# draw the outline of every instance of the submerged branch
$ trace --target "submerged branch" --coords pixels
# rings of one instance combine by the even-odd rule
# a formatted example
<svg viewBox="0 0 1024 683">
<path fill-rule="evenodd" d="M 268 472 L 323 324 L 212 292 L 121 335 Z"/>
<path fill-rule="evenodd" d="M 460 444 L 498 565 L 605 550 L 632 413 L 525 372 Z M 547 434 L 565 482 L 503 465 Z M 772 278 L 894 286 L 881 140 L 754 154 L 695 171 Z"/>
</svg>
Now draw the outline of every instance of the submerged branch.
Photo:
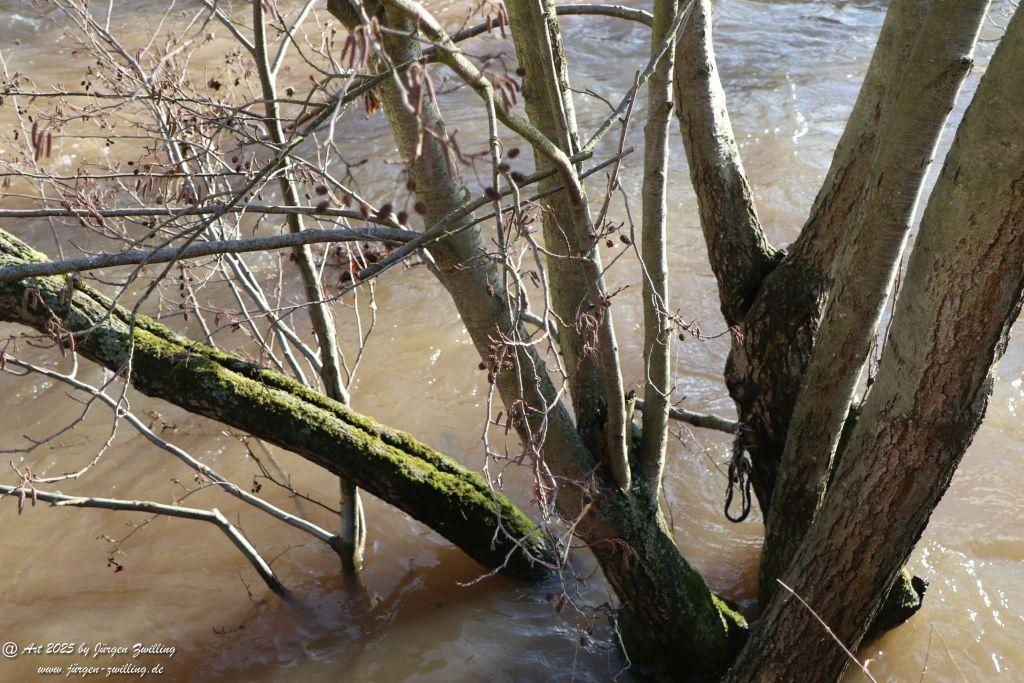
<svg viewBox="0 0 1024 683">
<path fill-rule="evenodd" d="M 218 527 L 231 541 L 247 559 L 271 590 L 287 602 L 293 603 L 297 600 L 280 581 L 269 565 L 239 530 L 227 520 L 221 512 L 215 508 L 207 510 L 162 504 L 148 501 L 137 501 L 90 497 L 79 497 L 41 491 L 28 487 L 15 487 L 0 485 L 0 495 L 11 496 L 25 496 L 48 503 L 55 507 L 73 507 L 103 509 L 115 511 L 132 511 L 208 522 Z"/>
</svg>

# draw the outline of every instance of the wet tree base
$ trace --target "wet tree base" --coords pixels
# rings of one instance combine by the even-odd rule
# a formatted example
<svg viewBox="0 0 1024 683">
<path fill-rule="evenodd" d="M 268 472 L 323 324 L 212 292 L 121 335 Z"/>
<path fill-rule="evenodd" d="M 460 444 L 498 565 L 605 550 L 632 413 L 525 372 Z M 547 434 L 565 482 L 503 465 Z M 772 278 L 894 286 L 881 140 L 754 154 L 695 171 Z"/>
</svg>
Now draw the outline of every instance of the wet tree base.
<svg viewBox="0 0 1024 683">
<path fill-rule="evenodd" d="M 904 623 L 920 610 L 923 604 L 924 595 L 929 585 L 925 579 L 911 574 L 908 570 L 902 569 L 867 632 L 863 642 L 867 643 L 875 640 L 883 635 L 888 631 L 899 626 Z"/>
</svg>

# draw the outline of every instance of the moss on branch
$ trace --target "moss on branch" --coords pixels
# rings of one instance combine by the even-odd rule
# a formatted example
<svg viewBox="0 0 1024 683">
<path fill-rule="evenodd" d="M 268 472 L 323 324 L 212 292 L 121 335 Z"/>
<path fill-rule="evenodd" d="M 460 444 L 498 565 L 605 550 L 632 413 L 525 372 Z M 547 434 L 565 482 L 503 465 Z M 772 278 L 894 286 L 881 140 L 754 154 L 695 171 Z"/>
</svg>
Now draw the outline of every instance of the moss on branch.
<svg viewBox="0 0 1024 683">
<path fill-rule="evenodd" d="M 538 578 L 548 573 L 543 564 L 553 558 L 539 528 L 504 496 L 490 488 L 482 476 L 410 436 L 379 423 L 280 374 L 175 333 L 144 315 L 133 316 L 100 293 L 77 280 L 61 276 L 0 283 L 0 320 L 27 325 L 66 345 L 72 343 L 79 354 L 125 376 L 143 394 L 164 399 L 189 411 L 230 425 L 302 456 L 402 510 L 445 537 L 483 565 L 521 578 Z M 0 266 L 45 261 L 47 257 L 0 229 Z"/>
</svg>

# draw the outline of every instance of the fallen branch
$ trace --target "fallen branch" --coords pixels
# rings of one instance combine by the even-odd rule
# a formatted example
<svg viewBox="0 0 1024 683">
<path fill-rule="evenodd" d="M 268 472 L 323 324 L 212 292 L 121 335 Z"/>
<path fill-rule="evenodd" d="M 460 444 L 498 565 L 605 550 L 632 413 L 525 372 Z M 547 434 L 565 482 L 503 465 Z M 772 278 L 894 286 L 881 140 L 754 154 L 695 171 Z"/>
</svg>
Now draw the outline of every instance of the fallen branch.
<svg viewBox="0 0 1024 683">
<path fill-rule="evenodd" d="M 408 435 L 378 423 L 282 375 L 180 336 L 143 315 L 133 316 L 85 284 L 62 277 L 38 277 L 0 284 L 0 320 L 23 324 L 40 331 L 99 364 L 124 375 L 141 392 L 237 428 L 300 455 L 395 506 L 448 539 L 480 563 L 517 577 L 536 578 L 546 575 L 553 556 L 538 527 L 480 475 Z M 0 268 L 47 259 L 5 231 L 0 231 Z"/>
</svg>

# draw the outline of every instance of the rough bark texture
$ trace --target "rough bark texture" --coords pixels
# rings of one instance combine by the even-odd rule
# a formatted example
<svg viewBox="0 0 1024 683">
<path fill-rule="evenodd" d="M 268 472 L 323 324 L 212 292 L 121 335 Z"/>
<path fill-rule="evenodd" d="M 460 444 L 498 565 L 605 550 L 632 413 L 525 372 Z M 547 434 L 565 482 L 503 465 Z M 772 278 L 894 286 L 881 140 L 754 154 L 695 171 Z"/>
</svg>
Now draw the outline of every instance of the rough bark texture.
<svg viewBox="0 0 1024 683">
<path fill-rule="evenodd" d="M 988 399 L 992 368 L 1004 351 L 1010 327 L 1019 314 L 1024 284 L 1024 131 L 1024 12 L 1013 17 L 960 127 L 922 221 L 876 381 L 853 430 L 822 509 L 795 556 L 784 580 L 813 608 L 847 647 L 857 647 L 884 595 L 914 547 L 982 419 Z M 825 681 L 838 679 L 849 661 L 805 607 L 779 593 L 766 612 L 729 677 L 735 681 Z"/>
<path fill-rule="evenodd" d="M 900 259 L 922 186 L 943 128 L 970 67 L 975 41 L 989 4 L 987 0 L 939 0 L 931 5 L 905 69 L 901 87 L 884 112 L 879 123 L 878 142 L 857 216 L 837 258 L 829 301 L 823 316 L 788 429 L 771 509 L 766 517 L 766 537 L 761 569 L 761 603 L 767 604 L 783 571 L 811 522 L 823 496 L 832 459 Z"/>
<path fill-rule="evenodd" d="M 872 60 L 854 107 L 808 221 L 787 255 L 772 250 L 761 231 L 731 130 L 714 61 L 709 3 L 697 4 L 677 49 L 677 107 L 711 261 L 718 281 L 723 313 L 736 330 L 725 374 L 730 394 L 737 404 L 745 449 L 751 454 L 753 486 L 764 515 L 770 515 L 771 499 L 794 405 L 797 400 L 831 282 L 830 271 L 842 238 L 857 215 L 877 139 L 878 121 L 913 48 L 928 3 L 918 0 L 894 0 L 890 5 Z M 923 591 L 915 590 L 908 580 L 895 584 L 879 623 L 899 623 L 920 606 Z"/>
<path fill-rule="evenodd" d="M 744 442 L 752 461 L 754 486 L 762 511 L 767 515 L 792 413 L 831 282 L 830 273 L 837 249 L 859 207 L 877 139 L 878 122 L 912 50 L 928 3 L 921 0 L 892 0 L 877 45 L 856 102 L 808 220 L 780 266 L 766 275 L 738 330 L 726 368 L 726 380 L 742 421 Z"/>
<path fill-rule="evenodd" d="M 142 393 L 164 399 L 187 410 L 223 422 L 300 455 L 355 484 L 411 515 L 455 544 L 486 567 L 502 567 L 509 575 L 535 579 L 548 573 L 546 568 L 532 561 L 529 555 L 552 561 L 549 548 L 534 523 L 499 493 L 492 491 L 480 475 L 401 432 L 388 428 L 282 375 L 179 336 L 141 314 L 132 322 L 129 314 L 92 289 L 63 277 L 42 277 L 0 284 L 0 320 L 24 324 L 47 334 L 86 357 L 115 372 L 124 373 L 130 361 L 129 381 Z M 46 259 L 12 236 L 0 230 L 0 264 L 7 265 Z M 522 553 L 509 538 L 521 540 L 530 553 Z"/>
</svg>

